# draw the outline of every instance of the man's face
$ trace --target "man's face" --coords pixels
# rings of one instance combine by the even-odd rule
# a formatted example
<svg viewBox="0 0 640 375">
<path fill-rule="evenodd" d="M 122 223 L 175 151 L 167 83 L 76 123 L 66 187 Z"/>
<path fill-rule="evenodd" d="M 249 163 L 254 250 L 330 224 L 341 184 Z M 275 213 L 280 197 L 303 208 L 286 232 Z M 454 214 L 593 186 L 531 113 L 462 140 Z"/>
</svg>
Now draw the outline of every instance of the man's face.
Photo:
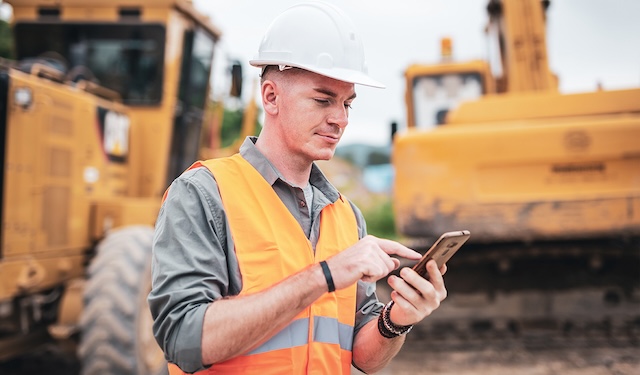
<svg viewBox="0 0 640 375">
<path fill-rule="evenodd" d="M 281 91 L 278 106 L 278 122 L 285 145 L 295 156 L 305 158 L 309 162 L 317 160 L 329 160 L 333 155 L 339 141 L 347 125 L 350 106 L 356 95 L 353 84 L 340 81 L 306 71 L 283 71 L 287 75 L 285 85 Z"/>
</svg>

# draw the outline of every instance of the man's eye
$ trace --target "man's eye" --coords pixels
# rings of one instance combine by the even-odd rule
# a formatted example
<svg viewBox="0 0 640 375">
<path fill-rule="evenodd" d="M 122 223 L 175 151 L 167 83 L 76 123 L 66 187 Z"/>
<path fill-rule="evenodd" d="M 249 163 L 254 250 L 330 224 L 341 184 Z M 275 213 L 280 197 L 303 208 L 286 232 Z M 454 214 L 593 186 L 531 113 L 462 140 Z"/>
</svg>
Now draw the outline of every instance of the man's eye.
<svg viewBox="0 0 640 375">
<path fill-rule="evenodd" d="M 353 109 L 352 104 L 350 103 L 345 103 L 344 106 L 349 109 Z"/>
<path fill-rule="evenodd" d="M 330 103 L 328 99 L 321 99 L 315 98 L 317 99 L 313 99 L 319 104 L 326 105 Z"/>
</svg>

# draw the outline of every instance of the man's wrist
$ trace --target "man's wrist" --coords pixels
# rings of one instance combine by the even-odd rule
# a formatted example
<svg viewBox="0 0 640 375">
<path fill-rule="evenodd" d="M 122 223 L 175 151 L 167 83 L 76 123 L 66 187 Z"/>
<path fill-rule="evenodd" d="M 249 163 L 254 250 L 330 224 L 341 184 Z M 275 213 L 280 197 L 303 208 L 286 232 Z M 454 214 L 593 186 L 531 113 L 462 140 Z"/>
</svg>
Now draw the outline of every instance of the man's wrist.
<svg viewBox="0 0 640 375">
<path fill-rule="evenodd" d="M 335 291 L 336 290 L 334 282 L 332 276 L 331 272 L 326 261 L 322 260 L 320 263 L 327 285 L 328 291 L 330 293 Z"/>
<path fill-rule="evenodd" d="M 390 301 L 383 309 L 378 319 L 378 329 L 380 333 L 383 337 L 391 339 L 402 335 L 406 335 L 413 327 L 413 325 L 403 326 L 397 325 L 391 321 L 390 316 L 391 307 L 393 306 L 394 302 Z"/>
</svg>

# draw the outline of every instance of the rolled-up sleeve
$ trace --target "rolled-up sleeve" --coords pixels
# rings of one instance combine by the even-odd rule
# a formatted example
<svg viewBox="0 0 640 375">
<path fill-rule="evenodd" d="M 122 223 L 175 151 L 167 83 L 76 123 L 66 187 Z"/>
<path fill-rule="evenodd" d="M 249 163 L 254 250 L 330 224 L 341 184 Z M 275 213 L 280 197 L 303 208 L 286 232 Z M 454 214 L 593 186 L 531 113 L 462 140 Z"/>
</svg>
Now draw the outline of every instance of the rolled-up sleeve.
<svg viewBox="0 0 640 375">
<path fill-rule="evenodd" d="M 148 297 L 149 306 L 154 319 L 153 332 L 168 361 L 177 364 L 184 372 L 193 372 L 203 369 L 201 343 L 204 314 L 209 304 L 222 296 L 229 295 L 229 272 L 225 244 L 220 239 L 225 238 L 226 230 L 224 215 L 219 197 L 211 193 L 217 186 L 213 177 L 207 169 L 199 168 L 185 173 L 172 184 L 157 219 L 153 247 L 152 270 L 152 289 Z"/>
</svg>

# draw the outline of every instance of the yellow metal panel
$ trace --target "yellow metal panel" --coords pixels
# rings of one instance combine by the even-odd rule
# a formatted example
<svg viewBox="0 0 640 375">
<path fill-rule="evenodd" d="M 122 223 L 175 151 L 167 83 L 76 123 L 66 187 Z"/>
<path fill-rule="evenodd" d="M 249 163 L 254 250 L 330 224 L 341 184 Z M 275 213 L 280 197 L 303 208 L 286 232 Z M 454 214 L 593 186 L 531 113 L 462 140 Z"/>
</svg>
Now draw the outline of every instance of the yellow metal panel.
<svg viewBox="0 0 640 375">
<path fill-rule="evenodd" d="M 123 8 L 138 8 L 142 10 L 142 21 L 162 21 L 167 19 L 167 9 L 174 9 L 187 18 L 198 24 L 217 39 L 221 37 L 221 30 L 212 24 L 209 18 L 196 11 L 191 1 L 187 0 L 146 0 L 142 2 L 138 0 L 120 0 L 116 2 L 109 0 L 8 0 L 7 2 L 13 6 L 14 20 L 33 20 L 38 19 L 38 9 L 44 7 L 60 7 L 62 20 L 107 21 L 116 21 L 120 18 L 119 10 Z"/>
<path fill-rule="evenodd" d="M 562 163 L 558 163 L 549 168 L 549 162 L 542 162 L 523 164 L 480 166 L 477 172 L 477 192 L 478 200 L 497 201 L 527 201 L 533 199 L 586 199 L 594 197 L 625 195 L 640 189 L 638 176 L 627 171 L 640 171 L 640 156 L 636 158 L 618 159 L 597 159 L 593 161 Z"/>
<path fill-rule="evenodd" d="M 80 277 L 84 275 L 84 268 L 85 256 L 81 254 L 63 253 L 59 257 L 51 258 L 38 258 L 34 257 L 14 259 L 4 259 L 0 264 L 0 301 L 6 300 L 22 293 L 30 293 L 45 290 L 76 277 Z"/>
<path fill-rule="evenodd" d="M 27 21 L 33 21 L 38 19 L 38 9 L 34 7 L 20 7 L 18 8 L 14 6 L 12 10 L 12 18 L 11 22 L 15 22 L 16 20 Z"/>
<path fill-rule="evenodd" d="M 120 18 L 119 15 L 118 8 L 112 7 L 98 7 L 100 6 L 87 7 L 85 3 L 83 7 L 77 7 L 65 6 L 61 12 L 60 19 L 64 21 L 81 20 L 85 22 L 98 21 L 115 22 Z"/>
<path fill-rule="evenodd" d="M 392 157 L 396 169 L 394 192 L 396 219 L 401 232 L 416 236 L 436 235 L 440 231 L 462 228 L 473 230 L 475 239 L 514 239 L 524 231 L 535 237 L 577 236 L 580 226 L 587 233 L 640 232 L 640 212 L 634 210 L 640 195 L 640 117 L 629 113 L 615 115 L 542 119 L 468 124 L 464 126 L 445 126 L 429 132 L 412 131 L 397 137 Z M 559 224 L 572 217 L 572 223 Z"/>
<path fill-rule="evenodd" d="M 573 116 L 591 116 L 622 113 L 631 113 L 640 111 L 640 89 L 603 91 L 566 95 L 558 93 L 530 93 L 495 95 L 486 96 L 476 101 L 463 103 L 454 111 L 450 112 L 446 122 L 451 125 L 460 124 L 474 124 L 484 122 L 493 122 L 520 119 L 530 119 L 557 118 Z"/>
<path fill-rule="evenodd" d="M 124 112 L 123 106 L 105 101 L 83 91 L 13 70 L 8 105 L 6 162 L 3 223 L 5 230 L 2 238 L 4 255 L 11 255 L 40 252 L 57 252 L 63 249 L 87 249 L 90 245 L 88 219 L 91 200 L 103 196 L 127 196 L 128 167 L 124 164 L 110 163 L 103 151 L 102 138 L 98 128 L 97 110 L 98 106 Z M 18 89 L 31 89 L 34 103 L 26 109 L 13 103 L 13 93 Z"/>
<path fill-rule="evenodd" d="M 9 256 L 32 251 L 36 248 L 35 239 L 39 222 L 36 218 L 37 208 L 37 202 L 40 198 L 39 191 L 42 177 L 39 173 L 38 166 L 39 155 L 40 132 L 37 125 L 42 121 L 43 115 L 32 110 L 25 110 L 12 103 L 11 99 L 16 88 L 27 88 L 28 86 L 14 80 L 9 90 L 9 95 L 7 112 L 5 164 L 5 185 L 3 193 L 3 223 L 2 250 L 4 254 Z"/>
<path fill-rule="evenodd" d="M 549 69 L 546 48 L 545 24 L 542 5 L 540 0 L 514 0 L 510 1 L 502 1 L 502 27 L 507 30 L 502 34 L 504 45 L 504 65 L 507 76 L 507 92 L 538 91 L 555 91 L 556 87 L 553 77 Z"/>
<path fill-rule="evenodd" d="M 166 182 L 175 114 L 180 76 L 181 63 L 184 33 L 192 25 L 177 12 L 171 12 L 166 28 L 166 42 L 163 83 L 163 100 L 159 107 L 133 107 L 130 111 L 132 121 L 137 125 L 131 134 L 131 146 L 136 152 L 132 157 L 132 169 L 130 179 L 132 196 L 152 196 L 161 197 L 167 186 Z"/>
<path fill-rule="evenodd" d="M 104 236 L 106 232 L 114 228 L 123 227 L 134 225 L 143 225 L 154 226 L 161 203 L 161 198 L 138 198 L 108 199 L 100 200 L 93 203 L 92 207 L 90 220 L 91 224 L 91 235 L 94 240 L 98 240 Z"/>
<path fill-rule="evenodd" d="M 482 77 L 490 73 L 489 65 L 484 60 L 470 60 L 472 61 L 458 62 L 445 62 L 431 65 L 417 64 L 410 65 L 405 71 L 405 76 L 407 80 L 412 81 L 414 77 L 426 75 L 440 75 L 452 73 L 471 72 L 480 72 Z"/>
</svg>

